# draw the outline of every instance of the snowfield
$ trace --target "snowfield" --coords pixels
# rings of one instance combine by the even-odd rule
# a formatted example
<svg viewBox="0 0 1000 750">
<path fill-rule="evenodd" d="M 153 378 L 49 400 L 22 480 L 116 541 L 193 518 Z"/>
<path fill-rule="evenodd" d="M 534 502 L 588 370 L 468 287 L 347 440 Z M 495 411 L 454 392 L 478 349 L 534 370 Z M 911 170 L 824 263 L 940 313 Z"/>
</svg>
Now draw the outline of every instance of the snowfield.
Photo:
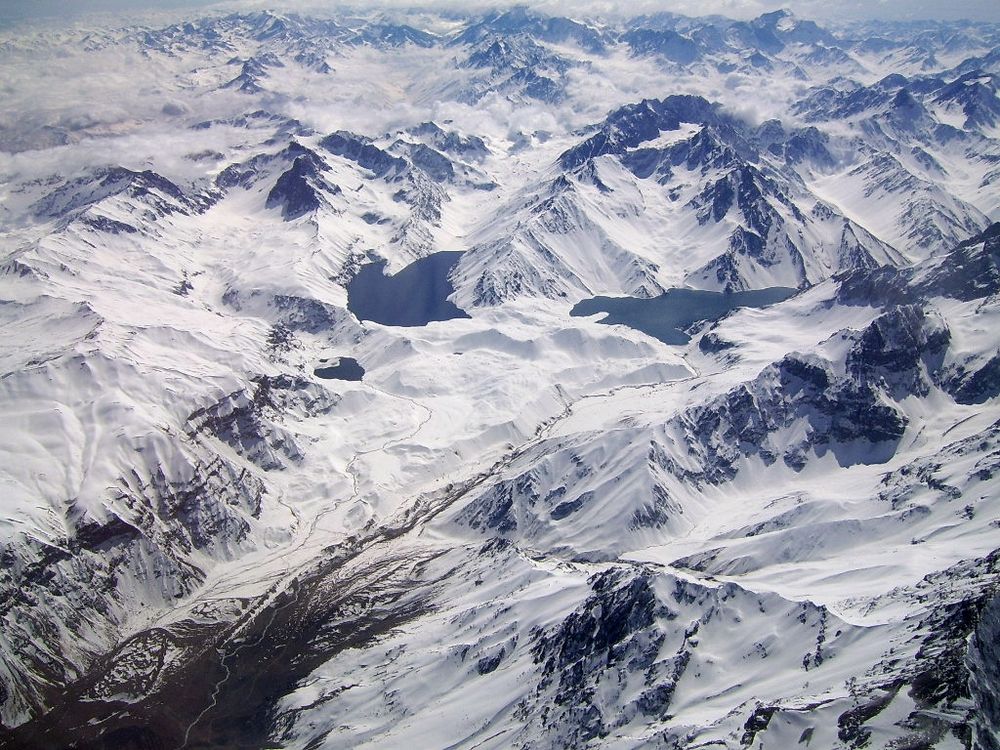
<svg viewBox="0 0 1000 750">
<path fill-rule="evenodd" d="M 0 747 L 23 748 L 789 748 L 999 748 L 1000 567 L 1000 24 L 856 24 L 828 29 L 783 11 L 744 21 L 657 14 L 631 19 L 553 17 L 522 8 L 488 12 L 370 11 L 324 16 L 258 11 L 150 16 L 121 26 L 91 18 L 56 28 L 22 24 L 0 32 L 5 104 L 0 119 Z M 693 316 L 681 345 L 571 309 L 594 296 L 652 299 L 672 289 L 739 292 L 787 287 L 784 302 Z M 417 325 L 384 325 L 359 314 L 351 282 L 368 263 L 405 280 L 450 257 L 447 274 L 364 302 L 405 310 Z M 340 357 L 357 361 L 361 380 L 330 379 Z"/>
</svg>

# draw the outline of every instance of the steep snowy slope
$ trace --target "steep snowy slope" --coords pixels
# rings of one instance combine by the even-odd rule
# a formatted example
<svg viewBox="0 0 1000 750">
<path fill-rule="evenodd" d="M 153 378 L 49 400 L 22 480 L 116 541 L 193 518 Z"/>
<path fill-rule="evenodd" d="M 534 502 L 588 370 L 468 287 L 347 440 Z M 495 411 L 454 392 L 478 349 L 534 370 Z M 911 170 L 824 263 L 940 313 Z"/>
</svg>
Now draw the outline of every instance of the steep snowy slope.
<svg viewBox="0 0 1000 750">
<path fill-rule="evenodd" d="M 788 162 L 807 162 L 828 156 L 821 142 L 807 152 L 801 133 L 770 129 L 758 134 L 700 97 L 675 96 L 628 106 L 613 112 L 591 137 L 560 155 L 557 178 L 548 177 L 529 197 L 519 193 L 498 217 L 475 235 L 476 243 L 456 272 L 460 300 L 471 306 L 495 304 L 523 294 L 575 299 L 584 294 L 608 293 L 655 296 L 671 285 L 689 284 L 702 288 L 736 290 L 773 286 L 802 287 L 846 269 L 900 263 L 902 255 L 808 191 Z M 759 135 L 768 136 L 765 152 Z"/>
<path fill-rule="evenodd" d="M 265 11 L 165 18 L 115 28 L 88 19 L 64 28 L 3 31 L 0 55 L 7 85 L 0 128 L 0 560 L 0 746 L 15 748 L 381 748 L 924 747 L 993 750 L 1000 722 L 996 665 L 1000 441 L 1000 219 L 996 25 L 948 24 L 824 27 L 782 11 L 743 21 L 658 14 L 623 21 L 555 17 L 520 8 L 481 14 L 369 11 L 325 17 Z M 601 295 L 651 301 L 713 297 L 718 305 L 686 310 L 677 345 L 646 334 L 648 320 L 582 314 L 574 304 Z M 730 304 L 745 289 L 784 300 L 754 309 Z"/>
<path fill-rule="evenodd" d="M 853 122 L 859 129 L 860 158 L 852 159 L 844 169 L 829 170 L 815 179 L 816 189 L 851 212 L 861 214 L 851 203 L 863 199 L 870 206 L 879 205 L 880 211 L 869 211 L 870 230 L 893 243 L 923 253 L 938 245 L 958 242 L 966 235 L 984 227 L 988 221 L 976 204 L 994 211 L 992 198 L 985 203 L 975 185 L 961 186 L 961 181 L 979 179 L 981 189 L 993 182 L 977 164 L 996 152 L 997 143 L 973 129 L 959 130 L 950 124 L 946 108 L 936 107 L 938 118 L 916 95 L 929 104 L 940 91 L 952 88 L 939 79 L 917 79 L 914 83 L 899 75 L 890 75 L 871 87 L 819 88 L 796 106 L 796 111 L 811 121 Z M 969 195 L 969 203 L 958 196 Z"/>
</svg>

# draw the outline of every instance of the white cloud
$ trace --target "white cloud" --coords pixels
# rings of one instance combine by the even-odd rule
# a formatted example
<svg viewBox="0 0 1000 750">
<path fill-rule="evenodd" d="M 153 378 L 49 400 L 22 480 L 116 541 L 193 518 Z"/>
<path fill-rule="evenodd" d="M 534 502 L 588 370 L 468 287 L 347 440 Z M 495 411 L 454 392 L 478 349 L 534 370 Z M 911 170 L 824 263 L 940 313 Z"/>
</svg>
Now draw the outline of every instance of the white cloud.
<svg viewBox="0 0 1000 750">
<path fill-rule="evenodd" d="M 75 0 L 71 5 L 62 0 L 0 0 L 0 18 L 9 21 L 43 17 L 50 21 L 63 20 L 89 13 L 156 13 L 186 11 L 196 8 L 211 10 L 237 10 L 243 8 L 266 8 L 328 13 L 346 9 L 391 9 L 420 7 L 458 11 L 474 11 L 513 5 L 527 5 L 540 11 L 553 14 L 622 17 L 665 11 L 694 16 L 717 14 L 740 19 L 750 18 L 765 12 L 786 8 L 804 17 L 830 21 L 853 19 L 880 18 L 900 20 L 935 19 L 952 20 L 965 19 L 1000 22 L 1000 4 L 993 0 L 953 0 L 945 4 L 937 0 L 842 0 L 832 3 L 827 0 L 669 0 L 511 0 L 375 0 L 371 2 L 330 2 L 323 0 L 154 0 Z"/>
</svg>

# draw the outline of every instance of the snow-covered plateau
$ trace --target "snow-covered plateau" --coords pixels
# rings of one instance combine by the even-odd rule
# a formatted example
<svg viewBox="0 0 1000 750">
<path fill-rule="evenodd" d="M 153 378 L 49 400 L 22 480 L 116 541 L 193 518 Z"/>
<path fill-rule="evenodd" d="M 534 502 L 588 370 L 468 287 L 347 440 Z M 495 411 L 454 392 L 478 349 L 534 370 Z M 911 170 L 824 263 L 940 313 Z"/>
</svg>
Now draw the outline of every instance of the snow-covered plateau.
<svg viewBox="0 0 1000 750">
<path fill-rule="evenodd" d="M 781 10 L 746 21 L 659 13 L 632 18 L 562 17 L 519 7 L 486 12 L 392 8 L 311 15 L 255 10 L 23 23 L 0 31 L 0 748 L 191 748 L 636 749 L 640 748 L 1000 750 L 1000 23 L 938 22 L 818 24 Z"/>
</svg>

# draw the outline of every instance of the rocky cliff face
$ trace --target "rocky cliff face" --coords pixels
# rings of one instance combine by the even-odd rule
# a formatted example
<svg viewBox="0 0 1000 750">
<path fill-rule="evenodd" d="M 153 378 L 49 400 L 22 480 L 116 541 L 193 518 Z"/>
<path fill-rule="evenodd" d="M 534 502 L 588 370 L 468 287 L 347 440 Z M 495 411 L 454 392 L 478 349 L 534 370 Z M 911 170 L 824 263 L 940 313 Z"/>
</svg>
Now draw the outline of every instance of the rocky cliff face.
<svg viewBox="0 0 1000 750">
<path fill-rule="evenodd" d="M 1000 692 L 998 684 L 997 659 L 997 635 L 1000 622 L 998 615 L 998 599 L 994 596 L 980 614 L 980 620 L 970 641 L 967 659 L 967 667 L 969 671 L 969 689 L 975 706 L 973 722 L 974 735 L 973 746 L 978 749 L 993 750 L 999 746 L 997 738 L 1000 733 L 1000 702 L 997 697 Z"/>
</svg>

